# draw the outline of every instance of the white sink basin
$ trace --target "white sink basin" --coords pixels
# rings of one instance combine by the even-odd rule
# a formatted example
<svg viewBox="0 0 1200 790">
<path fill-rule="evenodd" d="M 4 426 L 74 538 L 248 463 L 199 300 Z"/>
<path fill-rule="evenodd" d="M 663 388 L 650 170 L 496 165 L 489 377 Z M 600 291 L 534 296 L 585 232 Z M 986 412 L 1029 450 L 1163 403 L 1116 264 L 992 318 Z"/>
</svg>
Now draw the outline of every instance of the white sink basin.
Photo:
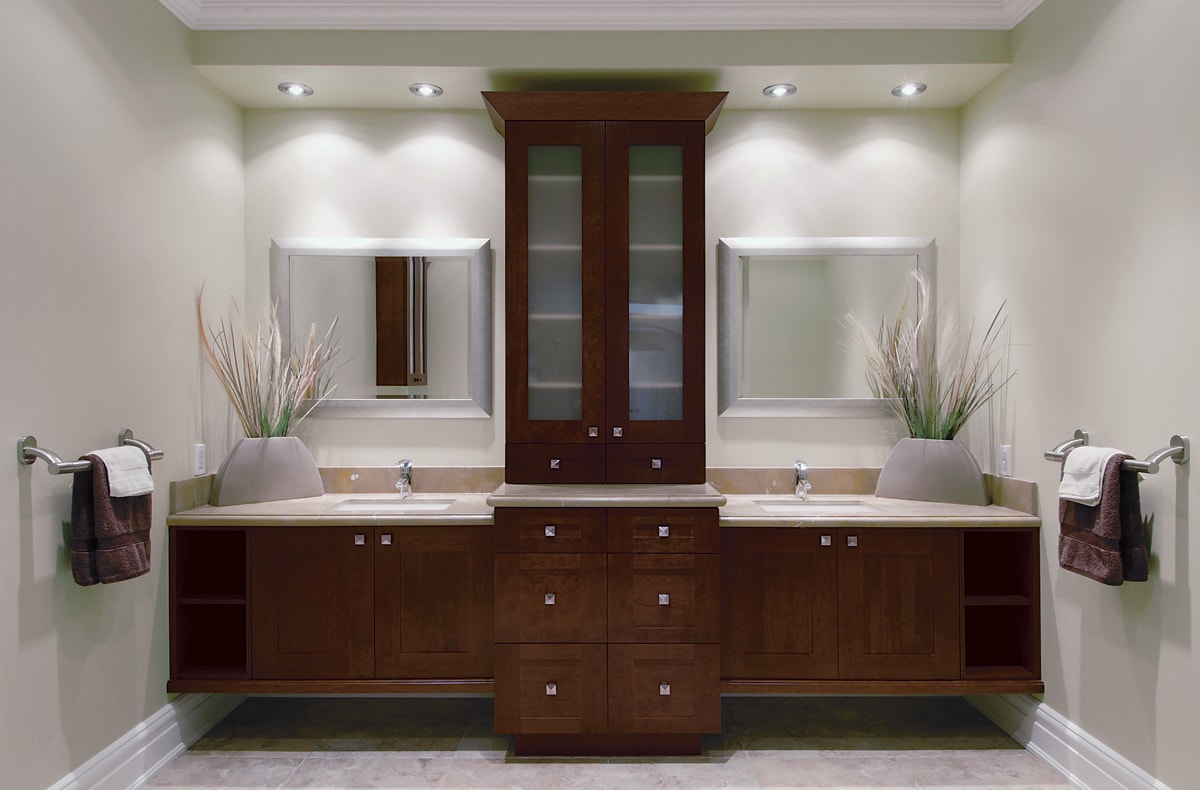
<svg viewBox="0 0 1200 790">
<path fill-rule="evenodd" d="M 345 500 L 331 507 L 328 512 L 389 515 L 415 513 L 437 512 L 446 510 L 454 503 L 454 499 L 399 499 L 395 497 L 376 497 L 374 498 L 358 498 Z"/>
<path fill-rule="evenodd" d="M 755 503 L 768 513 L 776 515 L 809 516 L 836 515 L 861 515 L 879 512 L 879 508 L 861 500 L 851 499 L 821 499 L 805 500 L 804 499 L 756 499 Z"/>
</svg>

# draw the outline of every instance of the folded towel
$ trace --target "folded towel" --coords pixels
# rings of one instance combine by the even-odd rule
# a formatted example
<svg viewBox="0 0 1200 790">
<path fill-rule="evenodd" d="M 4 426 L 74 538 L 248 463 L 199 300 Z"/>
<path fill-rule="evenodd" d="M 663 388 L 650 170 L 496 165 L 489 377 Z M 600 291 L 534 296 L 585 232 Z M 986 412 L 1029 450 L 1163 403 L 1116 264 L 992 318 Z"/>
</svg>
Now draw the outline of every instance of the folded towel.
<svg viewBox="0 0 1200 790">
<path fill-rule="evenodd" d="M 1060 534 L 1058 555 L 1061 567 L 1108 585 L 1120 585 L 1125 581 L 1145 581 L 1148 577 L 1148 557 L 1141 514 L 1137 472 L 1121 469 L 1122 462 L 1133 456 L 1118 452 L 1110 457 L 1103 471 L 1103 483 L 1099 503 L 1093 507 L 1064 498 L 1059 499 Z"/>
<path fill-rule="evenodd" d="M 150 470 L 149 461 L 145 453 L 137 447 L 124 445 L 122 446 L 92 451 L 91 455 L 100 456 L 107 470 L 109 495 L 113 497 L 123 497 L 136 496 L 154 492 L 154 485 Z"/>
<path fill-rule="evenodd" d="M 151 494 L 114 497 L 109 492 L 108 470 L 100 454 L 90 453 L 81 458 L 91 461 L 91 470 L 74 473 L 72 496 L 71 532 L 71 563 L 74 580 L 81 586 L 115 582 L 134 578 L 150 571 Z"/>
<path fill-rule="evenodd" d="M 1070 450 L 1064 459 L 1058 497 L 1089 506 L 1095 506 L 1100 502 L 1103 475 L 1110 458 L 1119 451 L 1113 448 L 1103 447 L 1081 446 Z"/>
</svg>

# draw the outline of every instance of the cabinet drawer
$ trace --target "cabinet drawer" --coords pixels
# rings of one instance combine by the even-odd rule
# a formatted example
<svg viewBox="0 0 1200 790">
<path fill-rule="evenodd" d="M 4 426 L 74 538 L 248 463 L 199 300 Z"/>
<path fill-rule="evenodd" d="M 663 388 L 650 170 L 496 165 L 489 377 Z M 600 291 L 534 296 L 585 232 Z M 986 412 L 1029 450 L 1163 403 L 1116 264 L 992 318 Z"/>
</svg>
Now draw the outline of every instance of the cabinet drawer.
<svg viewBox="0 0 1200 790">
<path fill-rule="evenodd" d="M 510 483 L 533 484 L 571 483 L 599 483 L 605 481 L 605 446 L 599 442 L 590 444 L 506 444 L 505 480 Z"/>
<path fill-rule="evenodd" d="M 610 642 L 718 642 L 720 631 L 719 562 L 716 554 L 615 554 L 609 556 L 608 616 L 608 637 Z"/>
<path fill-rule="evenodd" d="M 705 482 L 705 446 L 701 444 L 609 444 L 607 450 L 606 461 L 607 483 L 651 484 L 656 483 L 684 484 Z"/>
<path fill-rule="evenodd" d="M 495 637 L 498 642 L 604 642 L 606 638 L 606 556 L 601 554 L 498 554 L 496 558 L 495 593 Z"/>
<path fill-rule="evenodd" d="M 577 508 L 496 508 L 494 515 L 496 552 L 555 553 L 603 553 L 606 548 L 606 532 L 605 511 L 601 509 Z"/>
<path fill-rule="evenodd" d="M 696 733 L 719 732 L 721 727 L 719 685 L 719 646 L 714 644 L 674 644 L 670 645 L 610 645 L 608 649 L 609 725 L 611 731 L 637 733 L 680 732 Z"/>
<path fill-rule="evenodd" d="M 717 553 L 719 537 L 717 508 L 632 508 L 627 509 L 613 509 L 608 512 L 608 550 L 612 552 L 638 553 Z"/>
<path fill-rule="evenodd" d="M 602 733 L 607 727 L 606 647 L 601 644 L 505 644 L 496 646 L 495 707 L 495 730 L 501 733 Z"/>
</svg>

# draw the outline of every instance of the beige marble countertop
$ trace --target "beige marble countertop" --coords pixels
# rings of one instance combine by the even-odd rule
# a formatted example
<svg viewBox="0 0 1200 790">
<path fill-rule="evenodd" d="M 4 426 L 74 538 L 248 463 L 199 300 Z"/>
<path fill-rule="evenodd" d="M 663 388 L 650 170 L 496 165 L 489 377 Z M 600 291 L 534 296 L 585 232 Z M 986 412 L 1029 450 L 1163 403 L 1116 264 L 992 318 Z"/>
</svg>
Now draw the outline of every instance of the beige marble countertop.
<svg viewBox="0 0 1200 790">
<path fill-rule="evenodd" d="M 320 526 L 335 525 L 356 526 L 426 526 L 489 525 L 493 524 L 492 507 L 486 503 L 487 495 L 476 493 L 418 493 L 404 499 L 393 493 L 326 494 L 322 496 L 218 507 L 206 505 L 172 514 L 166 519 L 169 525 Z M 421 505 L 438 501 L 453 500 L 451 505 L 443 510 L 402 513 L 386 512 L 388 507 L 401 503 Z M 350 502 L 352 507 L 364 507 L 369 509 L 346 512 L 338 507 L 345 502 Z M 381 505 L 373 510 L 371 504 L 359 504 L 367 500 Z"/>
<path fill-rule="evenodd" d="M 644 485 L 605 484 L 585 485 L 558 484 L 550 485 L 512 484 L 504 483 L 487 498 L 487 503 L 495 507 L 719 507 L 725 504 L 726 497 L 710 484 L 666 484 Z"/>
<path fill-rule="evenodd" d="M 826 527 L 885 526 L 912 527 L 926 525 L 944 527 L 1039 527 L 1041 522 L 1038 516 L 997 505 L 979 506 L 883 498 L 867 495 L 810 495 L 805 501 L 791 495 L 740 495 L 727 495 L 727 504 L 721 509 L 720 522 L 721 527 L 795 527 L 818 526 Z M 788 512 L 770 512 L 773 507 L 787 508 Z M 810 509 L 811 513 L 798 513 Z"/>
</svg>

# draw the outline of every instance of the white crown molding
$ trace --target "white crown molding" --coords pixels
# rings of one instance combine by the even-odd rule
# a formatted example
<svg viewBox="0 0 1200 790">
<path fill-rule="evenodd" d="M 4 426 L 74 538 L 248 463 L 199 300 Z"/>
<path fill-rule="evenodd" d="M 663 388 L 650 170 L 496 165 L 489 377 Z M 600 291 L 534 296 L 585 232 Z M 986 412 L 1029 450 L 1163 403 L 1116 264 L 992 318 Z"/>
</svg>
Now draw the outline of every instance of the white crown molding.
<svg viewBox="0 0 1200 790">
<path fill-rule="evenodd" d="M 159 0 L 193 30 L 274 29 L 503 30 L 663 30 L 786 29 L 1011 29 L 1043 0 L 864 0 L 852 3 L 833 0 L 575 0 Z"/>
</svg>

